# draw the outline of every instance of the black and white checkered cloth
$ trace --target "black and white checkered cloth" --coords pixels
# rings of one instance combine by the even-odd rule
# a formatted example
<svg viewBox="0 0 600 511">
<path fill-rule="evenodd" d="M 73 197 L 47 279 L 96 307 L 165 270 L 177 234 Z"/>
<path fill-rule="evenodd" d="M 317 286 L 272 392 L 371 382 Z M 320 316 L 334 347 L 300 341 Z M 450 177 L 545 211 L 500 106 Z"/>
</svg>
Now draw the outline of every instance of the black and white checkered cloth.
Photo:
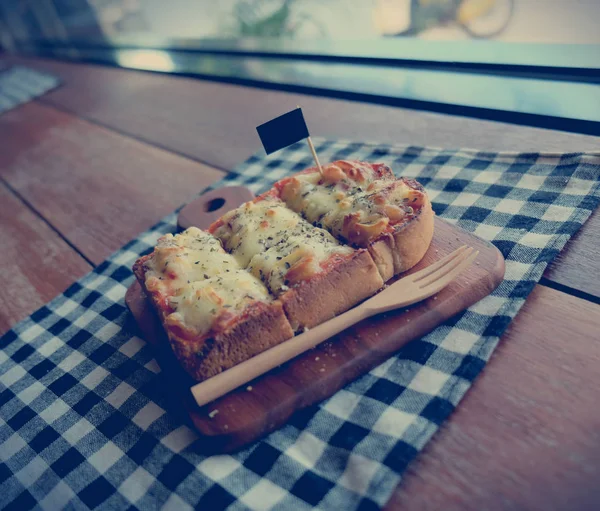
<svg viewBox="0 0 600 511">
<path fill-rule="evenodd" d="M 0 68 L 0 114 L 46 93 L 60 84 L 59 79 L 52 75 L 21 66 L 16 66 L 6 69 Z"/>
<path fill-rule="evenodd" d="M 427 187 L 438 215 L 494 243 L 506 257 L 506 279 L 491 295 L 401 351 L 324 402 L 298 413 L 287 425 L 237 454 L 206 457 L 195 451 L 196 434 L 171 407 L 172 401 L 150 347 L 133 334 L 136 330 L 123 302 L 126 287 L 132 282 L 131 265 L 140 254 L 149 250 L 159 235 L 175 230 L 174 213 L 134 240 L 61 295 L 9 331 L 0 341 L 0 502 L 8 508 L 79 509 L 100 507 L 104 509 L 274 509 L 377 509 L 386 503 L 404 470 L 457 405 L 488 360 L 501 335 L 551 261 L 599 203 L 600 154 L 504 154 L 318 141 L 317 148 L 323 162 L 345 157 L 387 162 L 397 174 L 416 178 Z M 268 188 L 273 181 L 310 165 L 310 154 L 300 143 L 269 157 L 255 156 L 219 185 L 246 184 L 255 192 Z"/>
</svg>

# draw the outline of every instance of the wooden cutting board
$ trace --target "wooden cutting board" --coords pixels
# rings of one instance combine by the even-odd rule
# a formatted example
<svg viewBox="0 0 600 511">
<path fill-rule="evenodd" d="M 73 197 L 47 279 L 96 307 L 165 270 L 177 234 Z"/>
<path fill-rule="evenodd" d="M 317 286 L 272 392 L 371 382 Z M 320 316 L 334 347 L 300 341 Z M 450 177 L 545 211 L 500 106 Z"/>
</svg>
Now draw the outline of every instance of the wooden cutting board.
<svg viewBox="0 0 600 511">
<path fill-rule="evenodd" d="M 409 308 L 372 317 L 337 335 L 319 346 L 235 391 L 203 407 L 197 407 L 189 389 L 193 383 L 180 369 L 169 347 L 164 331 L 138 283 L 134 283 L 126 293 L 126 303 L 137 322 L 145 340 L 155 347 L 157 359 L 162 368 L 166 391 L 184 405 L 194 427 L 200 432 L 199 448 L 204 452 L 212 453 L 233 451 L 284 425 L 294 412 L 325 399 L 350 382 L 384 361 L 410 341 L 422 337 L 447 319 L 475 303 L 492 292 L 504 277 L 504 260 L 502 254 L 491 244 L 436 217 L 433 241 L 425 257 L 411 272 L 420 270 L 465 244 L 472 246 L 481 252 L 474 265 L 439 294 Z M 247 188 L 231 187 L 208 192 L 181 210 L 178 223 L 182 229 L 192 225 L 205 228 L 228 210 L 233 209 L 254 196 Z"/>
</svg>

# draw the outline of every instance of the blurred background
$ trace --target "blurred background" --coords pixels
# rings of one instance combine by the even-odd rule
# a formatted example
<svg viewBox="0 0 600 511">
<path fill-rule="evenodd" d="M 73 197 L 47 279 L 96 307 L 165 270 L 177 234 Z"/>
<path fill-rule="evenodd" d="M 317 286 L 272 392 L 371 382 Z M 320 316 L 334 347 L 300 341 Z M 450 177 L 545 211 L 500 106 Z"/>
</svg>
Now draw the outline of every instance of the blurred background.
<svg viewBox="0 0 600 511">
<path fill-rule="evenodd" d="M 496 119 L 587 132 L 598 129 L 600 81 L 600 0 L 140 0 L 0 0 L 0 41 L 6 53 L 104 65 L 299 92 Z"/>
<path fill-rule="evenodd" d="M 129 36 L 149 35 L 160 38 L 206 38 L 233 39 L 251 37 L 293 40 L 330 40 L 335 41 L 409 37 L 427 40 L 460 40 L 489 39 L 506 42 L 531 43 L 563 43 L 600 44 L 600 0 L 218 0 L 1 0 L 0 5 L 0 43 L 8 50 L 21 41 L 44 39 L 66 41 L 73 39 L 107 39 Z"/>
</svg>

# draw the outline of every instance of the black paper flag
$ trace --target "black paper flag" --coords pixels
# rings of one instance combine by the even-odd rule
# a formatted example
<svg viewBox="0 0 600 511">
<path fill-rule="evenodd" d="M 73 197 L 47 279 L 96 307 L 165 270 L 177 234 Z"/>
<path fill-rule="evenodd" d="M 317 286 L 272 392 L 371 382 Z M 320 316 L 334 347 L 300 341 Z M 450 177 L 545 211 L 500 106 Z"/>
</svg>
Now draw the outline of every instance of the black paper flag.
<svg viewBox="0 0 600 511">
<path fill-rule="evenodd" d="M 276 151 L 308 137 L 309 137 L 308 129 L 302 113 L 301 107 L 296 109 L 263 124 L 256 128 L 267 155 Z"/>
</svg>

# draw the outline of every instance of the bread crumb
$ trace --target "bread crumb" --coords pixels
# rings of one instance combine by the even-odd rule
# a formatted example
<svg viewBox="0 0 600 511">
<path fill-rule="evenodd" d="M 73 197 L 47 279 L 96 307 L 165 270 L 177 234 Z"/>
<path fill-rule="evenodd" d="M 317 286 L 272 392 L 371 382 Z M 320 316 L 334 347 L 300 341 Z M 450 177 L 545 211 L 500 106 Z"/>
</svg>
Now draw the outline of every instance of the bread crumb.
<svg viewBox="0 0 600 511">
<path fill-rule="evenodd" d="M 432 299 L 437 300 L 437 296 L 433 296 L 435 297 Z"/>
<path fill-rule="evenodd" d="M 321 358 L 317 356 L 316 358 L 315 356 L 315 361 L 319 361 L 320 359 Z"/>
<path fill-rule="evenodd" d="M 219 410 L 217 409 L 213 410 L 207 415 L 211 418 L 211 419 L 215 417 L 219 412 Z"/>
<path fill-rule="evenodd" d="M 310 330 L 309 327 L 305 326 L 304 326 L 303 330 L 304 332 L 308 332 Z"/>
<path fill-rule="evenodd" d="M 252 386 L 248 386 L 246 390 L 248 391 L 252 391 L 253 389 L 253 387 Z"/>
<path fill-rule="evenodd" d="M 321 368 L 320 371 L 321 372 L 325 372 L 325 368 Z"/>
<path fill-rule="evenodd" d="M 228 428 L 228 425 L 224 425 L 224 429 L 227 430 L 228 430 L 229 426 Z"/>
</svg>

